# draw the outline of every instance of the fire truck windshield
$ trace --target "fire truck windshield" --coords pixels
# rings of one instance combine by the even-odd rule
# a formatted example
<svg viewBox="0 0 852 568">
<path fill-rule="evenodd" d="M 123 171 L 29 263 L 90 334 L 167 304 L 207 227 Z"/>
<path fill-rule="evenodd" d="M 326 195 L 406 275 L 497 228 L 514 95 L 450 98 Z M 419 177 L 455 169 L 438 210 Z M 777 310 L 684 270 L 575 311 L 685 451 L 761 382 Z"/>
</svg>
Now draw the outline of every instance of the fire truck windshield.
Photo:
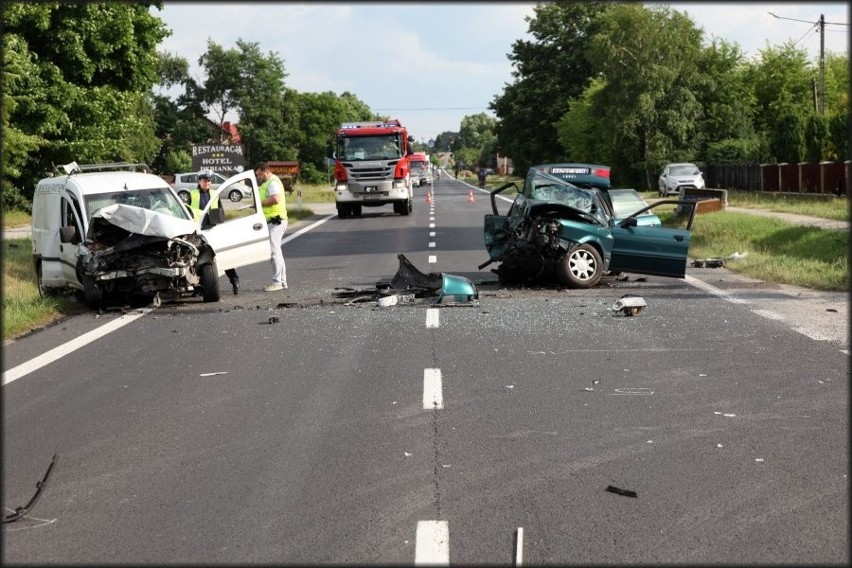
<svg viewBox="0 0 852 568">
<path fill-rule="evenodd" d="M 400 142 L 398 135 L 392 134 L 390 135 L 366 136 L 346 136 L 338 139 L 337 157 L 342 160 L 367 160 L 396 159 L 401 157 Z"/>
</svg>

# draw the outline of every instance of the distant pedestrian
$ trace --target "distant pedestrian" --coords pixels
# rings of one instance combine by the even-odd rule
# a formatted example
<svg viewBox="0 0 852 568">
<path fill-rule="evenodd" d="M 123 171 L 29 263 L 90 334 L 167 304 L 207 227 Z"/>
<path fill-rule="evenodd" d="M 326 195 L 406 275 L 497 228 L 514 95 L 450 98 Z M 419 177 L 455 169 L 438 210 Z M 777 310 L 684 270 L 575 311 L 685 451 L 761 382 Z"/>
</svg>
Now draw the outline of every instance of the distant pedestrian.
<svg viewBox="0 0 852 568">
<path fill-rule="evenodd" d="M 219 198 L 217 195 L 207 214 L 201 219 L 202 211 L 207 205 L 211 198 L 210 192 L 212 175 L 206 171 L 198 175 L 198 184 L 196 188 L 190 191 L 190 198 L 189 205 L 196 222 L 200 222 L 201 229 L 206 229 L 212 226 L 210 222 L 210 212 L 216 210 L 219 214 Z M 225 270 L 225 274 L 227 275 L 232 286 L 232 290 L 235 295 L 239 293 L 240 288 L 239 283 L 239 276 L 234 268 Z"/>
<path fill-rule="evenodd" d="M 487 173 L 485 169 L 484 168 L 480 168 L 478 173 L 479 187 L 481 188 L 485 188 L 486 179 L 487 177 Z"/>
<path fill-rule="evenodd" d="M 272 173 L 267 162 L 259 162 L 254 169 L 255 175 L 260 185 L 259 190 L 262 208 L 266 220 L 269 233 L 271 251 L 272 283 L 263 289 L 268 292 L 283 290 L 288 288 L 286 273 L 286 267 L 282 249 L 284 236 L 288 223 L 284 185 L 278 177 Z"/>
</svg>

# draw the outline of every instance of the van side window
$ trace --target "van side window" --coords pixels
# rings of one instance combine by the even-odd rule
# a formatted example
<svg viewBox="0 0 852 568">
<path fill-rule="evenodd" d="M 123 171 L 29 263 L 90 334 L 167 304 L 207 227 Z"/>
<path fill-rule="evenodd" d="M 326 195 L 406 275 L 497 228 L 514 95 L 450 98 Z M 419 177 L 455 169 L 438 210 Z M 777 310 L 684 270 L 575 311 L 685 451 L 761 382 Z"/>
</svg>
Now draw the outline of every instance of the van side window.
<svg viewBox="0 0 852 568">
<path fill-rule="evenodd" d="M 62 221 L 61 226 L 66 227 L 71 226 L 76 228 L 74 236 L 71 242 L 73 244 L 79 244 L 82 240 L 82 226 L 79 220 L 79 216 L 68 199 L 63 198 L 61 207 Z"/>
</svg>

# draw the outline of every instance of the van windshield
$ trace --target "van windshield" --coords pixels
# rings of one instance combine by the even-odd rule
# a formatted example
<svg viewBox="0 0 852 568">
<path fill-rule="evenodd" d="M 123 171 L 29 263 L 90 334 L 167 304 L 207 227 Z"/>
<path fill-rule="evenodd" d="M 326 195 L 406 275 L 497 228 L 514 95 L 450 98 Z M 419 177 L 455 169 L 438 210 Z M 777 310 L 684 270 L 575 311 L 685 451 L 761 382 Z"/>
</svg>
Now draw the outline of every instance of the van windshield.
<svg viewBox="0 0 852 568">
<path fill-rule="evenodd" d="M 86 207 L 89 214 L 89 221 L 96 211 L 103 207 L 115 204 L 121 204 L 135 206 L 183 219 L 189 218 L 184 208 L 171 192 L 164 188 L 151 188 L 153 189 L 129 190 L 121 190 L 114 192 L 89 195 L 85 197 Z"/>
</svg>

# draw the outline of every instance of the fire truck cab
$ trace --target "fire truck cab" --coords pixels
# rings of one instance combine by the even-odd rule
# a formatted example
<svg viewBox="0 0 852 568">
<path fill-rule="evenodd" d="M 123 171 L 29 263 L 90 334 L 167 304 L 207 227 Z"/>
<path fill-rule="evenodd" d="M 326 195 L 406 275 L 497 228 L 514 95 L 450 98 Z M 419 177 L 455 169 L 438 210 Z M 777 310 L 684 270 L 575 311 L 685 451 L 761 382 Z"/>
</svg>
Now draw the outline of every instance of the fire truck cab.
<svg viewBox="0 0 852 568">
<path fill-rule="evenodd" d="M 361 216 L 362 207 L 377 207 L 391 204 L 395 213 L 406 216 L 413 210 L 413 194 L 409 160 L 414 139 L 401 124 L 397 118 L 384 121 L 343 123 L 329 143 L 329 158 L 334 159 L 335 199 L 339 218 Z"/>
</svg>

